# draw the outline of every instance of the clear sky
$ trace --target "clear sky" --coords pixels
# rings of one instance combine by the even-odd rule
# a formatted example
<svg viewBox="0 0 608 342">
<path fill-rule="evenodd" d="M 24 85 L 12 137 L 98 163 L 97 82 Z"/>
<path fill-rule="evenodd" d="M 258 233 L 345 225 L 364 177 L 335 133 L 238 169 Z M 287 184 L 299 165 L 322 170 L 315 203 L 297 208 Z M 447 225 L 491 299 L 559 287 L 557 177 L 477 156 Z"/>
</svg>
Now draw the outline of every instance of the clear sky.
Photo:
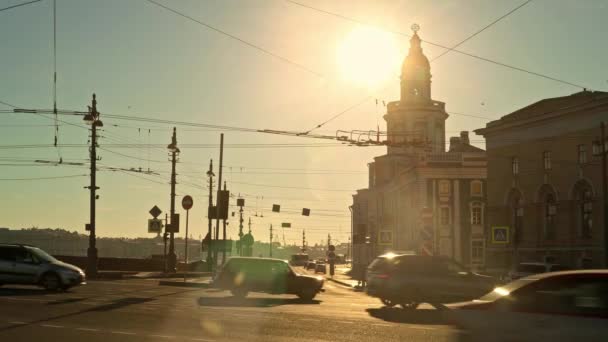
<svg viewBox="0 0 608 342">
<path fill-rule="evenodd" d="M 357 82 L 355 66 L 343 67 L 359 56 L 356 48 L 342 51 L 352 32 L 366 28 L 358 24 L 281 0 L 167 1 L 160 2 L 315 72 L 292 65 L 142 0 L 57 0 L 57 96 L 59 109 L 86 110 L 95 91 L 104 126 L 100 143 L 103 166 L 154 169 L 159 176 L 100 171 L 97 233 L 102 236 L 145 236 L 149 209 L 156 204 L 165 212 L 169 206 L 169 165 L 165 147 L 170 142 L 171 126 L 104 118 L 104 113 L 244 127 L 305 131 L 371 95 L 371 99 L 316 131 L 332 135 L 338 130 L 383 128 L 382 109 L 373 99 L 396 101 L 399 93 L 399 64 L 409 48 L 407 36 L 388 34 L 395 49 L 363 48 L 374 58 L 365 75 L 382 73 L 373 85 Z M 367 163 L 385 151 L 382 147 L 311 146 L 329 141 L 225 131 L 225 144 L 247 144 L 225 149 L 225 177 L 232 192 L 246 194 L 246 215 L 264 212 L 264 218 L 253 216 L 255 239 L 268 240 L 268 225 L 291 221 L 293 228 L 284 230 L 287 243 L 301 242 L 301 229 L 306 227 L 308 240 L 315 243 L 331 233 L 339 242 L 346 242 L 350 228 L 349 206 L 353 190 L 367 186 Z M 458 48 L 461 50 L 602 91 L 608 88 L 607 54 L 608 1 L 535 0 Z M 0 114 L 0 227 L 61 227 L 83 233 L 88 218 L 87 177 L 31 181 L 10 181 L 6 179 L 88 174 L 84 166 L 37 166 L 22 161 L 57 160 L 59 153 L 66 161 L 87 162 L 87 130 L 59 123 L 59 144 L 76 144 L 81 146 L 53 148 L 54 121 L 30 114 Z M 567 95 L 580 89 L 498 66 L 451 52 L 432 64 L 434 99 L 446 102 L 447 111 L 496 118 L 543 98 Z M 46 0 L 0 13 L 0 100 L 23 108 L 52 108 L 53 39 L 52 0 Z M 421 39 L 452 46 L 525 1 L 454 1 L 450 0 L 300 1 L 305 4 L 372 24 L 383 30 L 407 32 L 413 23 L 419 23 Z M 193 195 L 195 204 L 190 214 L 190 232 L 197 238 L 207 230 L 205 175 L 210 157 L 218 167 L 219 149 L 187 145 L 219 143 L 219 131 L 179 126 L 177 143 L 182 144 L 177 193 Z M 452 114 L 447 123 L 448 136 L 484 126 L 486 120 Z M 313 209 L 311 217 L 269 213 L 273 202 L 295 213 L 306 207 Z M 429 60 L 444 50 L 422 43 Z M 230 220 L 229 236 L 236 237 L 238 221 Z M 83 125 L 79 117 L 59 117 L 68 123 Z M 0 9 L 24 1 L 0 0 Z M 132 148 L 112 147 L 116 143 L 140 144 Z M 471 136 L 476 144 L 483 146 L 480 136 Z M 260 185 L 296 187 L 309 189 L 287 189 Z M 256 149 L 249 144 L 275 144 Z M 9 145 L 33 145 L 33 148 L 14 148 Z M 376 44 L 380 39 L 359 40 Z M 282 241 L 282 229 L 275 229 Z"/>
</svg>

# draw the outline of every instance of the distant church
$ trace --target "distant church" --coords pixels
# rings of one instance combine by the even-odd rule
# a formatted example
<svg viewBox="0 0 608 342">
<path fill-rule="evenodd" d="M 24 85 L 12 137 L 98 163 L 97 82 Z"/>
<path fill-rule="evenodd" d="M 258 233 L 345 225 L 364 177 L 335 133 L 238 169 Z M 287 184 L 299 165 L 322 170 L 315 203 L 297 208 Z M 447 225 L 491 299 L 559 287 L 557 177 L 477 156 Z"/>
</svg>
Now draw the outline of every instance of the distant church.
<svg viewBox="0 0 608 342">
<path fill-rule="evenodd" d="M 448 116 L 443 102 L 433 100 L 431 96 L 431 70 L 428 58 L 424 55 L 418 31 L 419 27 L 414 24 L 409 52 L 402 64 L 400 87 L 401 91 L 400 100 L 388 103 L 384 117 L 387 127 L 388 145 L 386 154 L 377 157 L 369 164 L 369 183 L 367 188 L 358 190 L 353 197 L 353 263 L 361 265 L 371 262 L 370 258 L 389 251 L 402 252 L 408 251 L 431 255 L 445 255 L 473 268 L 480 269 L 484 267 L 484 250 L 485 246 L 484 223 L 486 196 L 486 155 L 484 150 L 471 145 L 467 131 L 460 132 L 460 136 L 450 138 L 449 148 L 446 152 L 445 122 Z"/>
</svg>

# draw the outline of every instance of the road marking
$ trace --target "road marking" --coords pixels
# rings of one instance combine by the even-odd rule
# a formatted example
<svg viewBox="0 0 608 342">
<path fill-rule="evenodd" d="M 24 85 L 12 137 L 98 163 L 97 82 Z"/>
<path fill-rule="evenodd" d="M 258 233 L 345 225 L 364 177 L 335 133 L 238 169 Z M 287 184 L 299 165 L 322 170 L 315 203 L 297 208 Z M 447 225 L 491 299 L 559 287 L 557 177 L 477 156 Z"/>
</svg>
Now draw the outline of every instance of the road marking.
<svg viewBox="0 0 608 342">
<path fill-rule="evenodd" d="M 13 324 L 17 324 L 22 325 L 27 324 L 26 322 L 16 321 L 11 321 L 8 323 Z"/>
<path fill-rule="evenodd" d="M 351 324 L 355 324 L 355 322 L 351 321 L 337 321 L 336 323 Z"/>
<path fill-rule="evenodd" d="M 76 330 L 85 331 L 98 332 L 99 330 L 100 329 L 88 328 L 76 328 Z"/>
<path fill-rule="evenodd" d="M 322 320 L 316 319 L 302 318 L 298 320 L 303 321 L 316 322 L 320 322 Z"/>
<path fill-rule="evenodd" d="M 136 335 L 136 333 L 132 332 L 116 331 L 109 331 L 114 334 L 131 335 Z"/>
<path fill-rule="evenodd" d="M 378 323 L 372 323 L 373 326 L 379 326 L 388 327 L 392 326 L 390 324 Z"/>
<path fill-rule="evenodd" d="M 163 335 L 149 335 L 147 336 L 154 337 L 163 338 L 167 339 L 171 339 L 175 338 L 175 336 Z"/>
<path fill-rule="evenodd" d="M 426 327 L 416 326 L 408 326 L 408 328 L 420 330 L 437 330 L 437 328 Z"/>
<path fill-rule="evenodd" d="M 39 325 L 43 327 L 54 328 L 64 328 L 64 326 L 58 325 L 44 324 Z"/>
</svg>

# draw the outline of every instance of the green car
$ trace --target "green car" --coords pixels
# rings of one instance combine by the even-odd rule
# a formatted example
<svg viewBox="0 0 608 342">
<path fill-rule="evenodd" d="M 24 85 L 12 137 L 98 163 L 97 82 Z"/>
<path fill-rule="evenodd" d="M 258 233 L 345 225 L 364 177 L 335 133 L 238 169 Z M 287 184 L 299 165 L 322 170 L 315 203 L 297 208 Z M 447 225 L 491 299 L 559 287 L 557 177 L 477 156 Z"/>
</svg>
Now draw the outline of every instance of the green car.
<svg viewBox="0 0 608 342">
<path fill-rule="evenodd" d="M 231 257 L 223 266 L 219 271 L 213 281 L 213 287 L 230 291 L 236 297 L 245 298 L 249 292 L 260 292 L 272 294 L 293 294 L 307 301 L 312 300 L 318 293 L 323 291 L 323 277 L 297 274 L 286 261 L 278 259 L 264 258 L 240 257 Z"/>
</svg>

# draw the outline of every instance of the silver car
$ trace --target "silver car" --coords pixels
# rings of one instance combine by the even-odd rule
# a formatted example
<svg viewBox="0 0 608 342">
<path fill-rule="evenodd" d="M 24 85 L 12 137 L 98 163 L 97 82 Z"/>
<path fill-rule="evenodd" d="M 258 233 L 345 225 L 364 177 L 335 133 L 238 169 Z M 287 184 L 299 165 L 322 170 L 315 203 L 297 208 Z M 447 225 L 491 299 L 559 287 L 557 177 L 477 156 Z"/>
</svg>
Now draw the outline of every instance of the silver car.
<svg viewBox="0 0 608 342">
<path fill-rule="evenodd" d="M 79 268 L 73 265 L 61 262 L 42 250 L 33 246 L 13 244 L 0 244 L 0 286 L 4 284 L 28 284 L 41 286 L 48 290 L 64 290 L 77 285 L 83 284 L 85 280 L 84 272 Z"/>
</svg>

